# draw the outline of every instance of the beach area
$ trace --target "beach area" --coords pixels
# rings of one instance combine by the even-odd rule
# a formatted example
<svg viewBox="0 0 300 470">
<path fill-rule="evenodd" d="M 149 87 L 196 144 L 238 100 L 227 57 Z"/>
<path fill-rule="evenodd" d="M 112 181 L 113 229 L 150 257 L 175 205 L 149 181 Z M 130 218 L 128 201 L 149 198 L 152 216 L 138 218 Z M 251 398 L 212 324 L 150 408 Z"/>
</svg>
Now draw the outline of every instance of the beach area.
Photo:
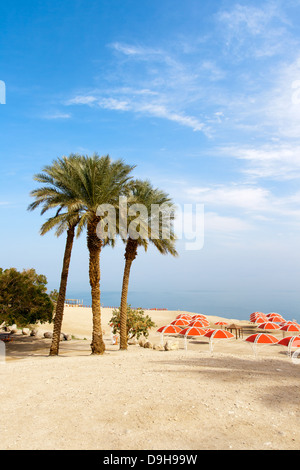
<svg viewBox="0 0 300 470">
<path fill-rule="evenodd" d="M 189 338 L 187 351 L 182 338 L 178 339 L 180 349 L 171 351 L 147 349 L 135 344 L 129 346 L 127 351 L 120 351 L 118 345 L 112 344 L 109 322 L 113 310 L 109 308 L 102 308 L 102 321 L 106 351 L 103 356 L 92 356 L 90 348 L 92 317 L 90 308 L 65 308 L 62 332 L 73 336 L 72 341 L 61 341 L 59 357 L 49 357 L 50 339 L 26 336 L 17 333 L 12 342 L 6 344 L 6 358 L 0 365 L 0 396 L 2 412 L 0 418 L 0 450 L 45 450 L 49 449 L 68 450 L 297 450 L 300 444 L 299 416 L 300 380 L 300 364 L 294 363 L 288 355 L 286 347 L 277 345 L 258 345 L 256 357 L 244 337 L 216 341 L 211 354 L 207 337 Z M 161 336 L 156 330 L 174 320 L 180 311 L 151 310 L 146 312 L 157 325 L 150 333 L 149 340 L 154 344 L 160 344 Z M 216 329 L 215 322 L 221 320 L 241 325 L 249 325 L 248 318 L 242 321 L 232 318 L 208 317 L 210 325 Z M 52 325 L 39 325 L 39 332 L 52 331 Z M 274 331 L 274 335 L 282 339 L 283 332 Z"/>
</svg>

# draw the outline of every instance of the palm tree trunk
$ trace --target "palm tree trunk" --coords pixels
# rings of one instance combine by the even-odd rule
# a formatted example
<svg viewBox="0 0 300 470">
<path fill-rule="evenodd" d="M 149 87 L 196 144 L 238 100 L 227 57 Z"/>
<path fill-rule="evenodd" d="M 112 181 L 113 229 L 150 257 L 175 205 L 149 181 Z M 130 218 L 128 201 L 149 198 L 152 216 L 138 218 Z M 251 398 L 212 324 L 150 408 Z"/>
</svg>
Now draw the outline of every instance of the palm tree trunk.
<svg viewBox="0 0 300 470">
<path fill-rule="evenodd" d="M 95 216 L 94 219 L 88 222 L 87 235 L 87 242 L 89 253 L 89 276 L 91 289 L 92 305 L 93 327 L 91 348 L 93 355 L 100 355 L 104 353 L 105 349 L 105 344 L 103 340 L 101 321 L 100 287 L 100 254 L 102 246 L 102 240 L 98 238 L 96 230 L 99 218 Z"/>
<path fill-rule="evenodd" d="M 120 315 L 120 350 L 127 350 L 128 337 L 127 326 L 127 302 L 129 281 L 130 271 L 132 263 L 137 255 L 137 248 L 138 244 L 136 240 L 133 240 L 129 238 L 126 245 L 125 255 L 125 265 L 123 277 L 122 290 L 121 298 Z"/>
<path fill-rule="evenodd" d="M 63 263 L 59 293 L 56 306 L 56 312 L 54 320 L 53 336 L 49 355 L 52 356 L 58 355 L 59 351 L 59 346 L 63 317 L 66 292 L 69 269 L 74 238 L 75 232 L 75 228 L 76 224 L 72 224 L 69 228 L 67 232 L 67 236 L 64 256 Z"/>
</svg>

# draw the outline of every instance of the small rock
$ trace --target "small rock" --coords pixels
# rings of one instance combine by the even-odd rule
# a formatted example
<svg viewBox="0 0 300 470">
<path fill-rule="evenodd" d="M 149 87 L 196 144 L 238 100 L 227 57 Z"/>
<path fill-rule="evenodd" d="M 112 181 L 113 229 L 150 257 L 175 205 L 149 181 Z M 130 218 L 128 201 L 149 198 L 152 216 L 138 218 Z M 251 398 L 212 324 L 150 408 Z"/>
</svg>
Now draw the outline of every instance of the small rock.
<svg viewBox="0 0 300 470">
<path fill-rule="evenodd" d="M 154 345 L 153 344 L 153 349 L 156 350 L 160 351 L 164 350 L 164 347 L 162 345 L 158 344 Z"/>
<path fill-rule="evenodd" d="M 71 341 L 72 339 L 72 335 L 68 334 L 65 334 L 64 337 L 65 341 Z"/>
<path fill-rule="evenodd" d="M 23 328 L 22 330 L 22 334 L 25 335 L 30 335 L 30 329 L 28 328 Z"/>
<path fill-rule="evenodd" d="M 134 345 L 138 344 L 138 342 L 136 338 L 135 337 L 133 338 L 128 341 L 128 345 Z"/>
<path fill-rule="evenodd" d="M 6 331 L 11 333 L 13 334 L 17 333 L 17 325 L 15 324 L 8 326 L 5 328 Z"/>
<path fill-rule="evenodd" d="M 37 336 L 38 332 L 38 330 L 36 329 L 32 329 L 30 332 L 30 336 Z"/>
<path fill-rule="evenodd" d="M 52 332 L 45 332 L 44 334 L 44 338 L 51 339 L 52 339 L 53 335 Z"/>
<path fill-rule="evenodd" d="M 153 344 L 149 341 L 146 341 L 144 344 L 144 348 L 147 348 L 152 349 L 153 348 Z"/>
<path fill-rule="evenodd" d="M 139 341 L 139 345 L 140 347 L 144 347 L 145 343 L 146 343 L 146 339 L 145 338 L 141 338 Z"/>
<path fill-rule="evenodd" d="M 179 343 L 177 342 L 167 341 L 164 346 L 164 348 L 166 351 L 177 350 L 179 349 Z"/>
</svg>

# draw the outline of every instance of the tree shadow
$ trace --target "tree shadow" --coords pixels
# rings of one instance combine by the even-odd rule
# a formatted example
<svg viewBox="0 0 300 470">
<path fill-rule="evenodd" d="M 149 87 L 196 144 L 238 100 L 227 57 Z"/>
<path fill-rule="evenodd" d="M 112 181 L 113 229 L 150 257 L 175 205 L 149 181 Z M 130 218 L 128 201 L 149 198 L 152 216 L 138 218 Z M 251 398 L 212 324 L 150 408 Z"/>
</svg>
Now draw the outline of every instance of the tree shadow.
<svg viewBox="0 0 300 470">
<path fill-rule="evenodd" d="M 258 381 L 276 377 L 279 381 L 285 379 L 300 380 L 300 365 L 293 364 L 290 358 L 286 355 L 285 351 L 276 351 L 286 356 L 286 360 L 283 358 L 277 359 L 273 357 L 259 356 L 252 358 L 248 356 L 236 357 L 232 354 L 228 355 L 220 353 L 210 355 L 208 352 L 204 354 L 200 352 L 197 356 L 182 358 L 170 358 L 163 361 L 159 361 L 158 365 L 167 365 L 163 372 L 169 374 L 181 372 L 184 376 L 187 371 L 191 373 L 198 374 L 201 379 L 206 380 L 213 378 L 221 382 L 228 381 L 235 382 L 250 381 Z"/>
<path fill-rule="evenodd" d="M 13 335 L 11 342 L 5 344 L 5 355 L 7 360 L 23 359 L 33 357 L 49 357 L 51 343 L 51 339 L 32 336 L 17 335 Z M 70 341 L 61 341 L 59 348 L 59 357 L 80 356 L 91 356 L 90 339 L 73 339 Z M 106 340 L 106 351 L 109 352 L 114 351 L 120 347 L 111 345 L 110 345 L 108 340 Z"/>
</svg>

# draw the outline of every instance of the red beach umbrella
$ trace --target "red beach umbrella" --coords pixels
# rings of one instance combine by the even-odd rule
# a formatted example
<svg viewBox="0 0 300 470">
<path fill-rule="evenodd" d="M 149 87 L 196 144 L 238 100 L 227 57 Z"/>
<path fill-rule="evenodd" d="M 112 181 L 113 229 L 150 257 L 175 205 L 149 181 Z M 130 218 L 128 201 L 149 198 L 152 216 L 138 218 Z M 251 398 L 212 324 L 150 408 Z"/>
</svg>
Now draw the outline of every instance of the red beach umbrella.
<svg viewBox="0 0 300 470">
<path fill-rule="evenodd" d="M 167 334 L 178 334 L 181 330 L 182 329 L 178 326 L 174 325 L 169 325 L 161 327 L 156 331 L 159 332 Z"/>
<path fill-rule="evenodd" d="M 271 314 L 267 314 L 268 321 L 277 322 L 281 322 L 286 320 L 279 314 L 275 313 L 269 313 Z"/>
<path fill-rule="evenodd" d="M 270 322 L 267 322 L 259 324 L 258 328 L 268 330 L 273 330 L 280 329 L 280 326 L 273 322 L 269 321 Z"/>
<path fill-rule="evenodd" d="M 200 327 L 192 326 L 193 327 L 189 326 L 188 327 L 180 331 L 181 336 L 182 335 L 189 336 L 202 336 L 206 334 L 208 330 Z"/>
<path fill-rule="evenodd" d="M 285 321 L 283 318 L 279 317 L 272 317 L 268 319 L 268 321 L 277 323 L 281 323 Z"/>
<path fill-rule="evenodd" d="M 250 318 L 250 321 L 253 323 L 263 323 L 268 321 L 268 317 L 265 315 L 258 315 L 260 316 L 255 316 Z"/>
<path fill-rule="evenodd" d="M 255 312 L 250 314 L 250 319 L 255 318 L 259 316 L 264 316 L 264 313 L 260 312 Z"/>
<path fill-rule="evenodd" d="M 268 321 L 268 319 L 264 317 L 260 317 L 256 318 L 253 322 L 259 324 L 266 323 L 264 322 Z"/>
<path fill-rule="evenodd" d="M 235 335 L 230 332 L 222 329 L 211 329 L 211 330 L 207 332 L 205 336 L 212 338 L 220 339 L 233 338 L 234 336 Z"/>
<path fill-rule="evenodd" d="M 190 321 L 192 320 L 192 316 L 188 314 L 180 314 L 174 319 L 178 320 L 176 319 L 181 319 Z"/>
<path fill-rule="evenodd" d="M 256 345 L 259 344 L 274 344 L 278 343 L 278 339 L 272 335 L 264 333 L 258 333 L 251 335 L 244 340 L 251 343 L 253 343 L 253 348 L 256 356 Z"/>
<path fill-rule="evenodd" d="M 257 344 L 274 344 L 278 342 L 278 339 L 272 335 L 264 333 L 258 333 L 251 335 L 245 339 L 245 341 Z"/>
<path fill-rule="evenodd" d="M 278 342 L 279 345 L 283 345 L 288 347 L 288 354 L 291 355 L 291 349 L 294 347 L 298 348 L 299 346 L 300 348 L 300 336 L 293 336 L 289 337 L 286 337 L 282 339 L 279 341 Z"/>
<path fill-rule="evenodd" d="M 188 326 L 193 327 L 203 328 L 209 326 L 209 322 L 204 320 L 194 320 L 190 322 Z"/>
<path fill-rule="evenodd" d="M 196 314 L 192 316 L 192 320 L 201 319 L 199 320 L 203 319 L 207 320 L 207 317 L 205 315 L 201 314 Z"/>
<path fill-rule="evenodd" d="M 209 340 L 210 346 L 210 350 L 212 353 L 213 349 L 213 339 L 231 339 L 235 337 L 231 332 L 221 329 L 211 329 L 204 335 L 207 337 L 211 339 Z"/>
<path fill-rule="evenodd" d="M 261 318 L 265 319 L 265 321 L 267 321 L 267 317 L 264 313 L 260 312 L 255 312 L 250 315 L 250 320 L 251 322 L 255 322 L 256 319 Z"/>
<path fill-rule="evenodd" d="M 224 321 L 217 321 L 219 322 L 215 322 L 215 325 L 221 326 L 222 329 L 222 326 L 228 325 L 228 322 Z"/>
<path fill-rule="evenodd" d="M 181 318 L 177 319 L 175 319 L 175 320 L 171 322 L 171 325 L 181 326 L 185 326 L 189 324 L 189 320 Z"/>
<path fill-rule="evenodd" d="M 290 324 L 286 324 L 280 328 L 281 330 L 286 331 L 290 331 L 295 332 L 300 331 L 300 325 L 299 325 L 295 323 L 288 323 Z"/>
<path fill-rule="evenodd" d="M 189 326 L 194 326 L 202 328 L 205 327 L 209 327 L 209 322 L 207 320 L 203 319 L 199 320 L 192 320 L 189 324 Z"/>
<path fill-rule="evenodd" d="M 204 336 L 207 332 L 209 330 L 200 327 L 192 326 L 188 326 L 188 327 L 180 331 L 180 334 L 185 336 L 185 349 L 187 349 L 187 337 L 200 336 Z"/>
<path fill-rule="evenodd" d="M 175 325 L 168 325 L 166 326 L 161 327 L 156 331 L 161 333 L 161 344 L 163 345 L 164 338 L 164 334 L 176 334 L 180 333 L 181 329 L 179 326 Z"/>
</svg>

